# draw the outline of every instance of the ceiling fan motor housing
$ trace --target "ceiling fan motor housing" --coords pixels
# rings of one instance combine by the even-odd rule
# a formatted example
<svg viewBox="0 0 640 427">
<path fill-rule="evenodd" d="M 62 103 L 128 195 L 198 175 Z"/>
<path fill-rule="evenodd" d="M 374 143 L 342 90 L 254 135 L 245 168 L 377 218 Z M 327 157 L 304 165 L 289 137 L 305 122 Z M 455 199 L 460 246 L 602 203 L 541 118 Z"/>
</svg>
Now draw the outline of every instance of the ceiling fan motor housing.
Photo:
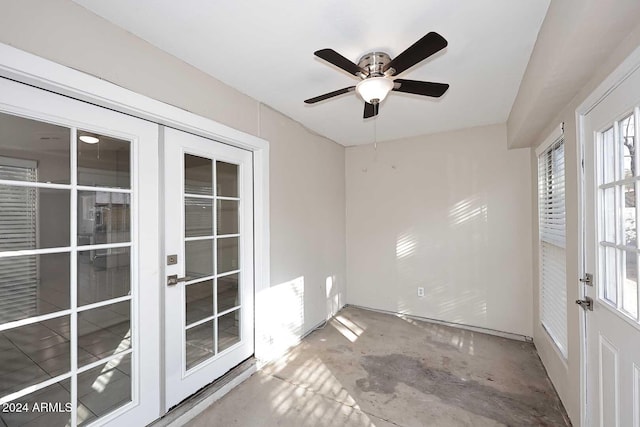
<svg viewBox="0 0 640 427">
<path fill-rule="evenodd" d="M 384 52 L 370 52 L 363 55 L 358 62 L 358 66 L 363 69 L 368 71 L 368 75 L 361 75 L 360 77 L 364 79 L 368 77 L 381 77 L 385 76 L 384 68 L 391 60 L 390 56 Z M 392 75 L 392 68 L 386 71 L 386 75 Z"/>
</svg>

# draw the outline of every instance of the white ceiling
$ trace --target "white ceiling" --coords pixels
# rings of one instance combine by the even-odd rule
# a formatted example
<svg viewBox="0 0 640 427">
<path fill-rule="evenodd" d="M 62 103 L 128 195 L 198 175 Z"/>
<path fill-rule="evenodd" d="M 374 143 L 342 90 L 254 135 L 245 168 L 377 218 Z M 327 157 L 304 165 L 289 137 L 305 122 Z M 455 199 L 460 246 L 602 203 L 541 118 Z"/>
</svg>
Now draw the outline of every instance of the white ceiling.
<svg viewBox="0 0 640 427">
<path fill-rule="evenodd" d="M 382 141 L 473 126 L 506 122 L 550 0 L 411 0 L 398 2 L 338 0 L 309 1 L 281 0 L 274 2 L 241 0 L 231 1 L 192 0 L 180 2 L 169 0 L 73 0 L 97 14 L 233 87 L 289 116 L 316 132 L 346 146 Z M 436 31 L 448 40 L 449 47 L 402 74 L 401 78 L 448 83 L 452 86 L 442 98 L 436 99 L 394 92 L 381 104 L 380 115 L 375 119 L 363 120 L 363 103 L 354 92 L 313 105 L 305 105 L 302 100 L 358 83 L 356 78 L 315 57 L 313 51 L 330 47 L 355 62 L 365 53 L 374 50 L 387 51 L 393 58 L 429 31 Z"/>
</svg>

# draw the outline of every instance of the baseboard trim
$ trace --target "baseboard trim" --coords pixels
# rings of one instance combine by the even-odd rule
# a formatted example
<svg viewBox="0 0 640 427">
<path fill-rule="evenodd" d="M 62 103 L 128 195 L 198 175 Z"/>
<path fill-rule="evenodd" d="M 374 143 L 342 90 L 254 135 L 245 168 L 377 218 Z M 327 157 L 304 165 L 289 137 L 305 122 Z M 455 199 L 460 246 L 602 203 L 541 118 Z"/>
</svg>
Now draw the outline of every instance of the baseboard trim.
<svg viewBox="0 0 640 427">
<path fill-rule="evenodd" d="M 528 342 L 533 342 L 533 338 L 529 336 L 482 327 L 447 321 L 425 317 L 406 314 L 402 313 L 379 309 L 352 304 L 346 304 L 345 307 L 353 307 L 370 311 L 393 315 L 397 317 L 404 318 L 436 324 L 453 327 L 496 336 L 519 341 Z"/>
</svg>

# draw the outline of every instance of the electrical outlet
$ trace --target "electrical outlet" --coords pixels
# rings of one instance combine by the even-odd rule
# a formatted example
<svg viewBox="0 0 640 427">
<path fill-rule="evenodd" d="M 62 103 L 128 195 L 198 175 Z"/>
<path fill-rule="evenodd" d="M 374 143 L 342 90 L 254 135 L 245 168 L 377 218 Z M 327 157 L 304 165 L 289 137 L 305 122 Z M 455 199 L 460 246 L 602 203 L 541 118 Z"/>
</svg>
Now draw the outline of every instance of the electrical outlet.
<svg viewBox="0 0 640 427">
<path fill-rule="evenodd" d="M 418 287 L 417 290 L 418 297 L 424 297 L 424 287 Z"/>
</svg>

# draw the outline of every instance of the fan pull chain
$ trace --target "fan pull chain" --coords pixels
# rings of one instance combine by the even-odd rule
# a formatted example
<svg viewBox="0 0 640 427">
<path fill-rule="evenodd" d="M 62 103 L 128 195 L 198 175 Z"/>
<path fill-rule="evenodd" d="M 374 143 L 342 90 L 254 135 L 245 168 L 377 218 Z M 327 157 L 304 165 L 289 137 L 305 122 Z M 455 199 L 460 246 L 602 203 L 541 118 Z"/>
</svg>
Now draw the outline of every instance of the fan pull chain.
<svg viewBox="0 0 640 427">
<path fill-rule="evenodd" d="M 374 161 L 377 161 L 377 120 L 378 120 L 377 116 L 375 117 L 374 118 Z"/>
</svg>

